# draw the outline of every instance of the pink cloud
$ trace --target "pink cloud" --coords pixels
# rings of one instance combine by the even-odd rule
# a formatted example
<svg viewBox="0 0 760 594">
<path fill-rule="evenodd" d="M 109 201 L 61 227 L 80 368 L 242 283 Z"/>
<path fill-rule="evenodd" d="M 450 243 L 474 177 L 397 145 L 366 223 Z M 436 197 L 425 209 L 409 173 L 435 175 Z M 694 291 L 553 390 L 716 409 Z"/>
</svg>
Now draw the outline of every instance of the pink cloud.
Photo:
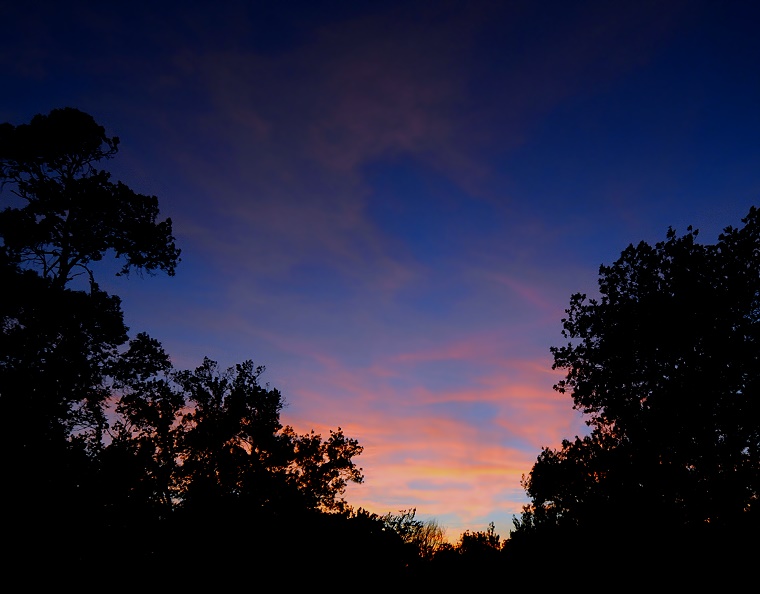
<svg viewBox="0 0 760 594">
<path fill-rule="evenodd" d="M 526 282 L 518 277 L 500 273 L 491 273 L 490 278 L 494 281 L 505 286 L 527 303 L 553 316 L 560 313 L 554 300 L 548 299 L 544 291 L 536 285 Z"/>
<path fill-rule="evenodd" d="M 381 513 L 414 507 L 427 515 L 445 518 L 455 527 L 473 527 L 471 523 L 498 514 L 502 533 L 508 531 L 509 517 L 519 512 L 526 499 L 519 484 L 522 474 L 528 474 L 542 445 L 557 446 L 562 438 L 571 436 L 583 426 L 570 408 L 569 400 L 556 394 L 550 388 L 552 379 L 545 367 L 546 361 L 518 360 L 512 365 L 513 376 L 495 368 L 490 376 L 482 377 L 468 389 L 434 391 L 419 385 L 400 392 L 387 382 L 388 374 L 369 373 L 367 369 L 345 368 L 332 359 L 329 370 L 304 378 L 292 378 L 291 394 L 300 401 L 298 418 L 285 417 L 299 428 L 308 431 L 319 418 L 318 430 L 325 432 L 337 418 L 348 435 L 356 438 L 367 448 L 358 461 L 365 471 L 365 484 L 349 488 L 348 499 L 352 504 Z M 446 402 L 487 403 L 494 406 L 494 415 L 478 422 L 443 415 L 430 406 Z"/>
</svg>

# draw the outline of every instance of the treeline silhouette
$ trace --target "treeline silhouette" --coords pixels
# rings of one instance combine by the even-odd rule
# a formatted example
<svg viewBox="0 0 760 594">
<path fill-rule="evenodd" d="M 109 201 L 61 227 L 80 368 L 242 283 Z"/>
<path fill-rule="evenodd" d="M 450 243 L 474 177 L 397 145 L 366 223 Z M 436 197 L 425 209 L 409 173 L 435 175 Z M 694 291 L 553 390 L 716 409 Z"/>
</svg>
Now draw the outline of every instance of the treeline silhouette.
<svg viewBox="0 0 760 594">
<path fill-rule="evenodd" d="M 752 207 L 741 229 L 727 228 L 715 245 L 700 245 L 692 228 L 683 237 L 670 230 L 664 242 L 628 247 L 613 265 L 600 267 L 599 299 L 574 294 L 563 324 L 567 345 L 552 349 L 556 367 L 568 373 L 554 388 L 573 397 L 575 408 L 588 415 L 589 434 L 543 450 L 523 483 L 530 500 L 506 540 L 491 525 L 486 531 L 466 532 L 452 545 L 437 522 L 418 520 L 414 509 L 380 515 L 351 507 L 343 498 L 347 484 L 364 480 L 355 460 L 363 448 L 339 428 L 324 437 L 313 432 L 302 435 L 281 424 L 282 394 L 259 381 L 264 369 L 247 361 L 225 370 L 207 358 L 195 370 L 176 370 L 159 342 L 142 332 L 129 339 L 119 298 L 100 289 L 93 264 L 107 257 L 120 261 L 119 275 L 136 271 L 173 274 L 180 260 L 170 219 L 159 220 L 158 198 L 136 193 L 98 167 L 117 153 L 119 142 L 84 112 L 67 107 L 34 117 L 29 124 L 0 126 L 0 181 L 17 203 L 0 212 L 0 316 L 0 404 L 6 567 L 38 583 L 137 584 L 165 587 L 280 584 L 284 587 L 355 588 L 382 585 L 402 589 L 558 584 L 569 590 L 619 582 L 719 578 L 725 580 L 748 575 L 759 552 L 756 540 L 760 450 L 760 213 Z"/>
</svg>

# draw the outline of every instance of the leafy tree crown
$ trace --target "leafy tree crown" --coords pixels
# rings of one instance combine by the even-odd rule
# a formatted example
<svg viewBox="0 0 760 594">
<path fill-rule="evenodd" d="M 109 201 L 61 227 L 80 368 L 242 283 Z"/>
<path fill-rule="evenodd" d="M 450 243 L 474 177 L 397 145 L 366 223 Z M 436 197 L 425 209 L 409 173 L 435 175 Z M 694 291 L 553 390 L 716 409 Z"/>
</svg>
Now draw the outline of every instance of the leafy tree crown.
<svg viewBox="0 0 760 594">
<path fill-rule="evenodd" d="M 132 270 L 151 272 L 162 270 L 173 276 L 180 252 L 172 235 L 172 219 L 159 220 L 158 198 L 137 193 L 121 182 L 112 182 L 110 173 L 96 167 L 103 161 L 112 158 L 118 151 L 119 137 L 109 137 L 90 115 L 73 108 L 54 109 L 47 115 L 36 115 L 29 124 L 14 126 L 8 123 L 0 125 L 0 183 L 22 201 L 20 208 L 7 207 L 0 214 L 3 258 L 22 266 L 34 268 L 61 288 L 80 273 L 87 273 L 94 284 L 90 263 L 101 260 L 109 250 L 124 263 L 118 274 L 127 274 Z"/>
</svg>

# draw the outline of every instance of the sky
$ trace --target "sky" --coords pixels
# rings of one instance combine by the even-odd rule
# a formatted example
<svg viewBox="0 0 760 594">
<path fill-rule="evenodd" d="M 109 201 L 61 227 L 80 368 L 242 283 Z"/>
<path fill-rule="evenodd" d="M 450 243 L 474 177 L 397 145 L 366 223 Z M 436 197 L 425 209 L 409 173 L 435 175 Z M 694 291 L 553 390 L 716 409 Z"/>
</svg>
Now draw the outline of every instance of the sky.
<svg viewBox="0 0 760 594">
<path fill-rule="evenodd" d="M 102 287 L 121 296 L 131 334 L 146 331 L 162 342 L 178 368 L 195 368 L 206 355 L 225 367 L 249 359 L 267 367 L 263 379 L 282 391 L 287 404 L 281 420 L 301 432 L 340 428 L 366 448 L 358 460 L 366 479 L 346 492 L 349 504 L 382 513 L 416 508 L 420 519 L 437 519 L 453 541 L 465 530 L 484 530 L 491 520 L 504 538 L 527 499 L 520 484 L 543 447 L 555 447 L 587 429 L 569 397 L 551 389 L 562 374 L 552 370 L 551 346 L 564 344 L 560 323 L 572 293 L 595 294 L 599 265 L 612 263 L 628 244 L 663 240 L 669 225 L 681 233 L 692 224 L 708 244 L 760 202 L 760 7 L 753 1 L 414 1 L 221 1 L 214 3 L 188 2 L 176 13 L 167 2 L 2 2 L 0 122 L 26 123 L 36 114 L 67 106 L 83 110 L 121 139 L 120 152 L 107 168 L 136 191 L 158 196 L 162 214 L 171 218 L 183 259 L 175 276 L 101 280 Z"/>
</svg>

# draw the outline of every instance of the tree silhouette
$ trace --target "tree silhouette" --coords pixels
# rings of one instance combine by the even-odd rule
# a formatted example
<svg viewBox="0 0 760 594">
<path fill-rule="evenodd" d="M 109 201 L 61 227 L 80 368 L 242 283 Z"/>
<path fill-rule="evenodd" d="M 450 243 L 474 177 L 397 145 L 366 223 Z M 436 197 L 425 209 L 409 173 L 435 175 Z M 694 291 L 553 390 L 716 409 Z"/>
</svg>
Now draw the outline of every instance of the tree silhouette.
<svg viewBox="0 0 760 594">
<path fill-rule="evenodd" d="M 116 408 L 121 418 L 111 429 L 112 440 L 105 453 L 130 452 L 124 459 L 129 466 L 139 459 L 144 467 L 133 476 L 140 482 L 129 487 L 132 492 L 142 491 L 143 498 L 166 510 L 184 508 L 204 511 L 214 506 L 243 504 L 250 510 L 267 510 L 273 513 L 288 509 L 341 512 L 347 509 L 342 496 L 349 481 L 359 483 L 364 479 L 354 460 L 364 449 L 339 428 L 324 440 L 315 431 L 300 436 L 290 427 L 281 425 L 280 414 L 284 401 L 279 391 L 260 384 L 259 378 L 265 369 L 248 361 L 222 371 L 217 363 L 207 358 L 195 370 L 175 371 L 160 344 L 145 334 L 138 334 L 115 367 L 114 376 L 118 398 Z M 117 473 L 128 477 L 130 471 Z"/>
<path fill-rule="evenodd" d="M 523 484 L 532 502 L 516 522 L 517 540 L 532 531 L 577 528 L 596 534 L 602 530 L 634 535 L 644 523 L 657 526 L 661 532 L 740 527 L 755 517 L 760 481 L 760 374 L 760 212 L 753 206 L 740 228 L 727 227 L 714 245 L 698 244 L 696 229 L 680 237 L 670 228 L 665 241 L 628 247 L 613 265 L 600 267 L 599 299 L 573 294 L 563 325 L 567 345 L 553 348 L 554 368 L 567 371 L 555 390 L 572 395 L 574 407 L 587 415 L 591 434 L 563 441 L 561 449 L 544 448 Z"/>
<path fill-rule="evenodd" d="M 265 369 L 248 361 L 221 372 L 214 361 L 207 359 L 196 370 L 174 373 L 173 378 L 180 388 L 187 412 L 181 417 L 177 431 L 178 455 L 182 462 L 179 468 L 181 488 L 177 495 L 186 505 L 193 505 L 198 501 L 211 501 L 214 505 L 231 498 L 245 501 L 246 505 L 266 508 L 301 507 L 305 509 L 333 511 L 341 510 L 346 503 L 340 498 L 349 481 L 361 483 L 363 476 L 352 459 L 363 451 L 356 441 L 345 437 L 341 430 L 333 431 L 325 442 L 318 433 L 297 435 L 291 427 L 283 427 L 279 420 L 283 402 L 280 391 L 260 385 L 258 379 Z"/>
<path fill-rule="evenodd" d="M 171 219 L 157 223 L 158 206 L 156 197 L 137 194 L 120 182 L 112 183 L 108 172 L 96 168 L 97 163 L 115 156 L 120 139 L 108 136 L 90 115 L 70 107 L 35 116 L 30 123 L 16 126 L 7 123 L 0 125 L 0 185 L 20 200 L 21 207 L 7 206 L 0 214 L 0 266 L 6 287 L 13 287 L 1 300 L 0 372 L 5 374 L 0 389 L 0 409 L 26 400 L 32 410 L 6 412 L 6 418 L 40 417 L 48 427 L 44 433 L 32 432 L 37 440 L 55 430 L 68 437 L 75 431 L 103 428 L 102 404 L 108 391 L 103 380 L 119 346 L 127 340 L 119 299 L 100 291 L 89 264 L 102 259 L 108 251 L 125 260 L 121 271 L 162 269 L 173 275 L 180 254 L 171 235 Z M 81 272 L 90 276 L 89 294 L 67 288 L 70 281 Z M 26 368 L 27 376 L 18 375 Z"/>
<path fill-rule="evenodd" d="M 342 497 L 348 482 L 362 482 L 362 473 L 353 460 L 363 449 L 339 429 L 325 439 L 313 432 L 301 436 L 280 422 L 283 395 L 258 381 L 264 369 L 248 361 L 224 370 L 208 358 L 194 370 L 174 371 L 159 343 L 142 333 L 132 340 L 115 371 L 118 400 L 116 408 L 122 419 L 112 427 L 112 442 L 102 451 L 103 501 L 107 503 L 109 525 L 132 535 L 138 526 L 144 532 L 173 533 L 160 548 L 162 557 L 180 563 L 181 552 L 175 550 L 177 540 L 193 543 L 194 555 L 204 559 L 204 566 L 195 570 L 211 578 L 221 566 L 237 571 L 253 557 L 269 569 L 293 564 L 318 569 L 336 561 L 328 550 L 318 553 L 308 544 L 315 534 L 338 551 L 348 546 L 345 537 L 372 547 L 389 547 L 387 551 L 375 551 L 379 558 L 396 553 L 395 542 L 378 533 L 383 523 L 353 513 Z M 344 551 L 342 556 L 355 559 L 351 572 L 367 564 L 358 551 Z M 133 557 L 139 545 L 125 539 L 126 555 Z M 295 531 L 304 533 L 300 540 L 291 538 Z"/>
<path fill-rule="evenodd" d="M 343 498 L 347 484 L 364 480 L 355 460 L 363 448 L 339 428 L 324 438 L 313 431 L 302 435 L 280 422 L 283 395 L 258 380 L 265 369 L 247 361 L 226 370 L 207 358 L 194 370 L 176 371 L 159 342 L 142 332 L 128 342 L 120 300 L 99 288 L 92 264 L 110 255 L 122 261 L 121 273 L 162 270 L 172 276 L 180 257 L 172 236 L 171 220 L 159 221 L 157 198 L 137 194 L 96 166 L 116 154 L 119 138 L 111 137 L 87 114 L 68 108 L 37 116 L 27 125 L 0 124 L 0 183 L 15 196 L 0 216 L 0 331 L 0 411 L 5 503 L 4 540 L 12 546 L 9 561 L 14 568 L 43 562 L 50 577 L 76 568 L 92 580 L 97 570 L 107 577 L 114 562 L 121 569 L 174 580 L 191 558 L 194 587 L 201 578 L 218 587 L 221 573 L 236 584 L 254 561 L 262 576 L 292 566 L 315 576 L 330 566 L 355 580 L 384 565 L 388 576 L 403 568 L 403 543 L 378 517 L 353 511 Z M 87 284 L 73 280 L 83 274 Z"/>
<path fill-rule="evenodd" d="M 495 531 L 495 525 L 492 521 L 485 531 L 465 531 L 461 536 L 457 547 L 460 554 L 464 555 L 479 556 L 492 555 L 501 550 L 503 544 L 499 535 Z"/>
<path fill-rule="evenodd" d="M 79 271 L 88 273 L 94 283 L 90 262 L 99 261 L 109 250 L 124 261 L 120 274 L 127 274 L 132 268 L 150 272 L 160 269 L 173 276 L 180 252 L 173 241 L 171 218 L 157 223 L 158 202 L 156 197 L 137 194 L 121 182 L 112 182 L 107 171 L 95 168 L 99 162 L 110 159 L 118 152 L 119 138 L 106 136 L 105 131 L 91 116 L 73 108 L 51 110 L 49 115 L 36 115 L 29 124 L 14 126 L 8 123 L 0 125 L 0 183 L 11 186 L 11 190 L 24 204 L 19 208 L 6 208 L 0 215 L 0 234 L 3 238 L 2 250 L 9 262 L 36 269 L 45 278 L 50 278 L 54 287 L 63 288 Z"/>
<path fill-rule="evenodd" d="M 424 521 L 416 518 L 416 508 L 401 511 L 397 514 L 387 513 L 380 518 L 386 526 L 398 534 L 405 545 L 412 551 L 414 556 L 424 560 L 431 560 L 446 542 L 445 537 L 445 531 L 435 519 Z"/>
<path fill-rule="evenodd" d="M 110 375 L 127 337 L 120 300 L 99 289 L 90 264 L 110 253 L 123 260 L 122 273 L 135 269 L 151 272 L 160 269 L 172 275 L 179 256 L 171 232 L 171 220 L 157 222 L 157 199 L 134 193 L 122 183 L 111 183 L 109 174 L 95 166 L 115 155 L 119 139 L 109 138 L 91 116 L 69 107 L 34 117 L 29 125 L 0 124 L 0 185 L 14 197 L 0 214 L 0 277 L 4 290 L 0 296 L 0 417 L 4 425 L 0 435 L 4 474 L 12 479 L 6 492 L 10 517 L 8 534 L 52 555 L 80 558 L 97 547 L 94 540 L 77 536 L 102 529 L 103 494 L 99 486 L 103 436 L 108 424 L 104 408 L 110 393 Z M 88 291 L 72 289 L 71 281 L 82 273 L 89 278 Z"/>
</svg>

